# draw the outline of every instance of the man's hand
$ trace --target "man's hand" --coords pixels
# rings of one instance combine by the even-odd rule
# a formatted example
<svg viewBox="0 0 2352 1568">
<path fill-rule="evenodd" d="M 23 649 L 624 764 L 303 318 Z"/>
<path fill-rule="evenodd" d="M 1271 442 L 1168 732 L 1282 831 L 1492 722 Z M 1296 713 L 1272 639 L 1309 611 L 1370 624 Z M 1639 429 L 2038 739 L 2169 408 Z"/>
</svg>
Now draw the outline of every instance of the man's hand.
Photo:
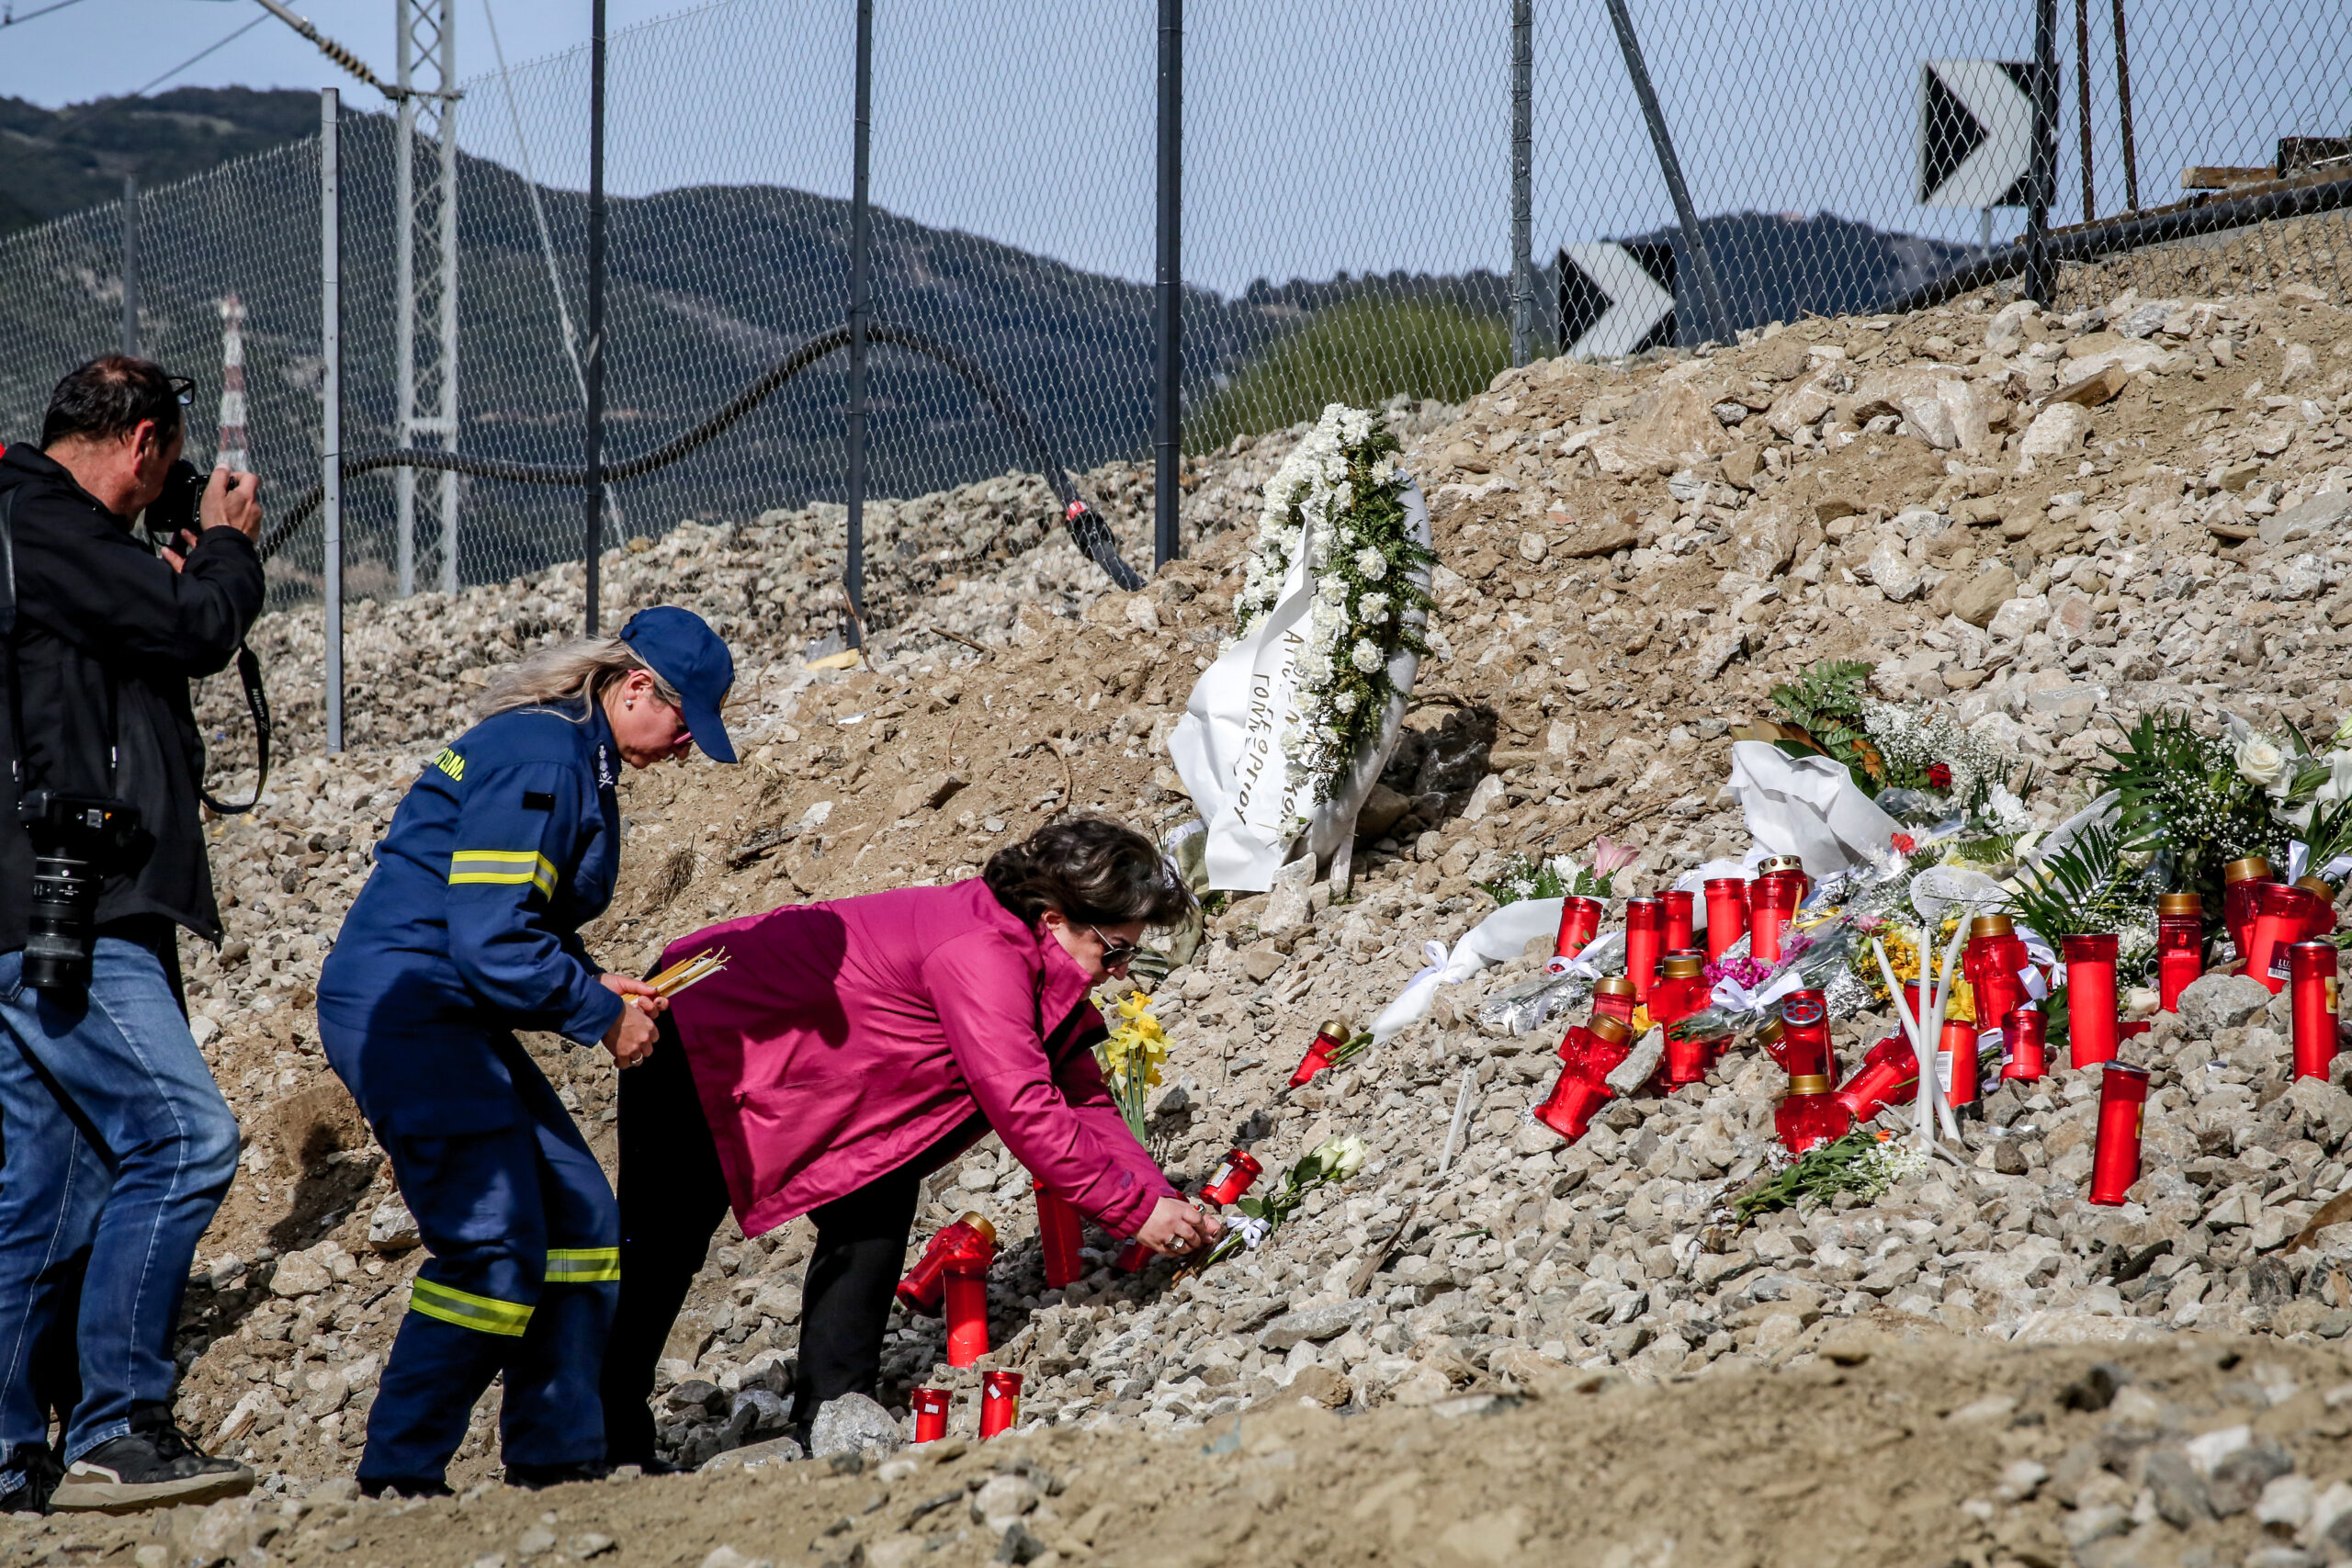
<svg viewBox="0 0 2352 1568">
<path fill-rule="evenodd" d="M 264 518 L 257 498 L 258 476 L 234 473 L 224 466 L 215 468 L 200 500 L 198 511 L 199 529 L 230 526 L 257 543 Z M 179 536 L 183 548 L 162 548 L 161 555 L 175 572 L 183 569 L 187 554 L 197 543 L 197 536 L 185 530 Z"/>
<path fill-rule="evenodd" d="M 1161 1197 L 1136 1237 L 1154 1252 L 1171 1255 L 1194 1252 L 1211 1244 L 1223 1228 L 1221 1220 L 1180 1197 Z"/>
<path fill-rule="evenodd" d="M 623 1010 L 602 1040 L 620 1068 L 631 1067 L 645 1059 L 650 1053 L 659 1035 L 653 1018 L 668 1009 L 668 1000 L 640 979 L 608 972 L 597 976 L 602 986 L 625 998 Z"/>
<path fill-rule="evenodd" d="M 258 475 L 234 473 L 225 467 L 214 468 L 199 504 L 199 522 L 202 528 L 223 526 L 233 528 L 257 542 L 264 518 L 257 499 Z"/>
</svg>

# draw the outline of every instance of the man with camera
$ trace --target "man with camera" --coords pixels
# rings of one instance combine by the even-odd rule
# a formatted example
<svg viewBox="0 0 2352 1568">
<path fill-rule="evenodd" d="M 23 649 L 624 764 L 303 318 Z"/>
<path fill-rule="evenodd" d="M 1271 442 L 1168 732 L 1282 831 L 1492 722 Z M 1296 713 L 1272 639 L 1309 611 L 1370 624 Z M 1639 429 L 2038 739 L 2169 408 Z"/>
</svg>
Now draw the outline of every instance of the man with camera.
<svg viewBox="0 0 2352 1568">
<path fill-rule="evenodd" d="M 39 447 L 11 446 L 0 458 L 0 671 L 7 689 L 0 735 L 8 767 L 0 776 L 0 1126 L 6 1141 L 0 1190 L 0 1509 L 128 1509 L 204 1500 L 249 1489 L 251 1471 L 197 1450 L 172 1421 L 175 1328 L 193 1254 L 234 1176 L 239 1129 L 188 1029 L 179 991 L 177 927 L 215 943 L 222 937 L 198 812 L 203 758 L 188 683 L 228 665 L 265 601 L 254 479 L 217 469 L 200 491 L 181 456 L 191 385 L 141 359 L 107 355 L 70 373 L 52 392 Z M 74 1315 L 77 1274 L 79 1395 L 54 1452 L 32 1362 L 48 1330 Z M 132 529 L 141 513 L 156 544 Z"/>
</svg>

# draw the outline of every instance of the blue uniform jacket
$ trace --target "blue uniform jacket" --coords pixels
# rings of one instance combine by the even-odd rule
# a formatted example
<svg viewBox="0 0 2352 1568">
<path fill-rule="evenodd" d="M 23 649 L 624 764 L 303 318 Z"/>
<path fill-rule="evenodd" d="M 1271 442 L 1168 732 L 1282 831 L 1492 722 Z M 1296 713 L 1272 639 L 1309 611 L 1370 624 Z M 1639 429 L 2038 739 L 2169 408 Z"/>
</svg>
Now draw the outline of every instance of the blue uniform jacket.
<svg viewBox="0 0 2352 1568">
<path fill-rule="evenodd" d="M 605 717 L 593 705 L 577 704 L 500 714 L 481 723 L 435 756 L 403 801 L 374 854 L 377 863 L 323 966 L 318 993 L 322 1044 L 371 1121 L 400 1133 L 461 1133 L 505 1125 L 520 1113 L 505 1056 L 512 1030 L 550 1031 L 585 1044 L 599 1041 L 624 1004 L 596 979 L 600 972 L 575 933 L 608 905 L 618 868 L 621 829 L 615 787 L 620 758 Z"/>
</svg>

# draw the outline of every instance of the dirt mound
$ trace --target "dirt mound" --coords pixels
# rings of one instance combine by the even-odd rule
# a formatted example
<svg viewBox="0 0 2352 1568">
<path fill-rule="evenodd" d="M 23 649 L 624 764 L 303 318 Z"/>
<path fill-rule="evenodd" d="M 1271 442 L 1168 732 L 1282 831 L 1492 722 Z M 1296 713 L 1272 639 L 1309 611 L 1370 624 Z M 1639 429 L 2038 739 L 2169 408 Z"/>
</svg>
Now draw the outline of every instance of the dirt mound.
<svg viewBox="0 0 2352 1568">
<path fill-rule="evenodd" d="M 2070 810 L 2077 772 L 2143 708 L 2335 717 L 2346 708 L 2352 336 L 2342 313 L 2289 289 L 2271 299 L 2119 299 L 2064 317 L 1977 299 L 1909 318 L 1806 321 L 1720 352 L 1607 369 L 1553 363 L 1507 374 L 1455 419 L 1399 412 L 1437 528 L 1435 646 L 1351 895 L 1279 933 L 1260 930 L 1263 898 L 1238 899 L 1156 995 L 1176 1050 L 1151 1133 L 1170 1172 L 1195 1179 L 1241 1140 L 1273 1171 L 1333 1133 L 1363 1135 L 1373 1158 L 1259 1251 L 1191 1280 L 1110 1270 L 1111 1238 L 1090 1237 L 1091 1275 L 1066 1292 L 1043 1288 L 1024 1175 L 990 1142 L 934 1179 L 922 1226 L 986 1207 L 1006 1236 L 991 1295 L 998 1364 L 1024 1371 L 1035 1461 L 1072 1483 L 1044 1546 L 1114 1560 L 1563 1557 L 1582 1561 L 1860 1559 L 2241 1561 L 2261 1529 L 2295 1538 L 2295 1476 L 2334 1485 L 2333 1340 L 2352 1326 L 2352 1282 L 2332 1253 L 2283 1247 L 2347 1180 L 2352 1094 L 2286 1079 L 2278 1016 L 2171 1021 L 2149 1039 L 2151 1177 L 2122 1211 L 2086 1206 L 2089 1089 L 2072 1077 L 1994 1096 L 1958 1169 L 1910 1175 L 1878 1202 L 1726 1228 L 1721 1205 L 1766 1167 L 1781 1076 L 1747 1050 L 1678 1097 L 1623 1100 L 1574 1148 L 1522 1119 L 1554 1072 L 1548 1041 L 1487 1038 L 1469 1023 L 1480 995 L 1532 971 L 1526 958 L 1444 994 L 1433 1020 L 1305 1090 L 1277 1092 L 1320 1018 L 1365 1018 L 1493 904 L 1481 887 L 1518 854 L 1576 850 L 1603 830 L 1641 846 L 1645 886 L 1746 844 L 1721 785 L 1728 726 L 1761 713 L 1770 685 L 1827 655 L 1872 658 L 1883 694 L 1939 700 L 2033 764 L 2038 820 Z M 742 768 L 668 768 L 627 781 L 628 866 L 592 947 L 624 966 L 708 919 L 776 903 L 961 876 L 1054 811 L 1095 808 L 1159 829 L 1190 817 L 1164 739 L 1229 622 L 1242 536 L 1282 441 L 1204 465 L 1221 529 L 1136 595 L 1117 594 L 1041 525 L 1029 550 L 978 559 L 989 487 L 902 505 L 882 560 L 916 562 L 870 670 L 812 671 L 804 657 L 832 623 L 819 514 L 676 534 L 609 559 L 607 616 L 662 598 L 718 616 L 739 652 Z M 343 1132 L 307 1009 L 318 963 L 399 795 L 497 662 L 570 628 L 577 572 L 353 615 L 354 750 L 316 757 L 316 613 L 264 629 L 299 750 L 263 813 L 213 829 L 233 941 L 190 966 L 200 1033 L 255 1141 L 192 1289 L 184 1419 L 298 1492 L 348 1467 L 416 1253 L 375 1150 Z M 575 1531 L 625 1538 L 623 1561 L 698 1561 L 716 1547 L 889 1561 L 904 1514 L 954 1480 L 837 1477 L 807 1466 L 533 1499 L 503 1495 L 391 1517 L 330 1504 L 325 1524 L 287 1526 L 272 1555 L 415 1531 L 441 1551 L 584 1553 Z M 761 1434 L 745 1394 L 778 1385 L 796 1339 L 803 1225 L 750 1240 L 723 1232 L 671 1348 L 664 1440 L 690 1461 Z M 2051 1403 L 2090 1358 L 2076 1343 L 2145 1371 L 2150 1405 L 2097 1416 Z M 539 1043 L 538 1056 L 607 1155 L 613 1075 L 601 1055 Z M 935 1323 L 894 1331 L 883 1394 L 978 1376 L 944 1368 Z M 911 1527 L 964 1561 L 1001 1542 L 955 1500 Z M 1841 1372 L 1825 1357 L 1859 1320 L 1924 1343 Z M 2231 1459 L 2176 1439 L 2228 1417 L 2296 1460 Z M 2298 1391 L 2257 1410 L 2218 1365 L 2221 1356 L 2288 1368 Z M 1410 1409 L 1526 1389 L 1532 1404 L 1463 1426 Z M 1432 1170 L 1466 1077 L 1470 1139 L 1444 1179 Z M 2212 1500 L 2262 1470 L 2275 1519 Z M 1328 1427 L 1277 1410 L 1302 1398 L 1365 1414 Z M 458 1471 L 472 1481 L 493 1463 L 485 1408 Z M 1122 546 L 1136 558 L 1146 503 L 1130 485 Z M 1943 1416 L 1994 1392 L 2016 1405 L 1946 1424 Z M 1238 1453 L 1204 1453 L 1245 1410 Z M 554 1545 L 518 1543 L 542 1506 Z M 2345 1554 L 2321 1524 L 2307 1562 Z M 1618 1393 L 1561 1393 L 1582 1374 Z"/>
</svg>

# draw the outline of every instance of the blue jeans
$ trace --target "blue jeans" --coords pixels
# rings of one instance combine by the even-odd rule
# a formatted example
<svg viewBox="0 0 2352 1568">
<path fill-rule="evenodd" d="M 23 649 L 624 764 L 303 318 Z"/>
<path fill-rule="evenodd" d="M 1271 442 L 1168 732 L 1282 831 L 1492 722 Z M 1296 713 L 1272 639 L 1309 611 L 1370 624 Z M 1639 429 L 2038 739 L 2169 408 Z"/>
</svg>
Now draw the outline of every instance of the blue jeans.
<svg viewBox="0 0 2352 1568">
<path fill-rule="evenodd" d="M 0 1167 L 0 1465 L 22 1444 L 45 1444 L 48 1428 L 34 1389 L 32 1351 L 69 1303 L 65 1286 L 79 1255 L 88 1256 L 79 1305 L 78 1356 L 83 1394 L 64 1434 L 67 1463 L 128 1429 L 133 1405 L 170 1402 L 176 1372 L 172 1342 L 195 1248 L 232 1181 L 240 1154 L 237 1124 L 192 1037 L 157 954 L 134 942 L 102 936 L 95 942 L 94 975 L 85 1001 L 69 1006 L 21 986 L 22 952 L 0 955 L 0 1129 L 5 1129 L 6 1164 Z"/>
</svg>

